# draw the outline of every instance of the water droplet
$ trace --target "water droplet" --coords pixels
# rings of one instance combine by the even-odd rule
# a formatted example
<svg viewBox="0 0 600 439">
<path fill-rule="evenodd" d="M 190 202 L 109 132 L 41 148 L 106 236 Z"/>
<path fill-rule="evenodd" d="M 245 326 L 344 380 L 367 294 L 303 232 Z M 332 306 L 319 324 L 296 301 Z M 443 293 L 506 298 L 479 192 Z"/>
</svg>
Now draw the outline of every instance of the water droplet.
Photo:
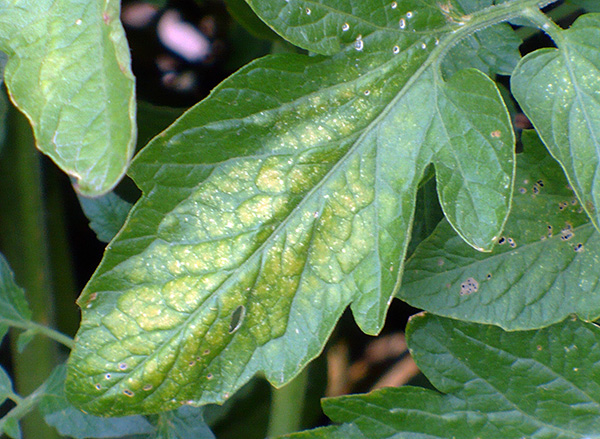
<svg viewBox="0 0 600 439">
<path fill-rule="evenodd" d="M 82 20 L 81 19 L 77 19 L 75 23 L 75 24 L 79 26 L 80 25 L 82 24 Z"/>
<path fill-rule="evenodd" d="M 307 15 L 311 15 L 311 9 L 307 8 L 306 9 L 306 13 Z"/>
<path fill-rule="evenodd" d="M 206 378 L 209 380 L 211 380 L 213 377 L 212 373 L 208 373 L 210 374 L 207 374 Z"/>
<path fill-rule="evenodd" d="M 391 3 L 391 7 L 392 9 L 396 9 L 397 7 L 397 2 L 395 1 Z"/>
<path fill-rule="evenodd" d="M 120 363 L 118 366 L 120 370 L 126 370 L 128 366 L 127 365 L 126 363 Z"/>
<path fill-rule="evenodd" d="M 97 390 L 101 390 L 101 388 L 100 384 L 96 384 L 95 387 Z"/>
<path fill-rule="evenodd" d="M 245 306 L 241 305 L 236 308 L 232 314 L 230 323 L 229 332 L 231 334 L 237 331 L 241 326 L 245 316 L 246 310 Z"/>
<path fill-rule="evenodd" d="M 574 251 L 577 252 L 582 252 L 584 249 L 584 247 L 582 243 L 578 243 L 578 244 L 574 246 Z"/>
<path fill-rule="evenodd" d="M 486 280 L 490 280 L 492 278 L 492 274 L 487 274 L 486 278 L 488 279 Z"/>
<path fill-rule="evenodd" d="M 359 51 L 363 50 L 364 46 L 364 43 L 362 39 L 362 35 L 358 35 L 354 44 L 355 49 L 358 51 Z"/>
<path fill-rule="evenodd" d="M 406 27 L 406 22 L 404 18 L 401 18 L 399 21 L 399 25 L 400 29 L 405 29 Z"/>
<path fill-rule="evenodd" d="M 438 38 L 435 39 L 435 44 L 436 46 L 439 45 L 440 42 Z"/>
<path fill-rule="evenodd" d="M 527 192 L 526 188 L 521 187 L 520 189 L 519 187 L 519 191 L 521 194 L 525 194 Z"/>
<path fill-rule="evenodd" d="M 400 51 L 399 45 L 398 47 L 397 45 L 393 47 L 393 52 L 394 54 L 398 54 Z"/>
<path fill-rule="evenodd" d="M 408 11 L 406 14 L 406 17 L 409 19 L 413 17 L 413 13 L 412 11 Z"/>
<path fill-rule="evenodd" d="M 422 49 L 426 49 L 427 47 L 426 43 L 422 43 L 421 46 Z"/>
<path fill-rule="evenodd" d="M 342 27 L 342 31 L 346 32 L 347 31 L 349 30 L 350 26 L 348 23 L 344 23 Z"/>
<path fill-rule="evenodd" d="M 370 94 L 370 90 L 365 90 L 364 93 L 365 96 L 369 96 Z"/>
<path fill-rule="evenodd" d="M 111 379 L 111 375 L 112 374 L 109 373 L 105 374 L 105 379 Z"/>
</svg>

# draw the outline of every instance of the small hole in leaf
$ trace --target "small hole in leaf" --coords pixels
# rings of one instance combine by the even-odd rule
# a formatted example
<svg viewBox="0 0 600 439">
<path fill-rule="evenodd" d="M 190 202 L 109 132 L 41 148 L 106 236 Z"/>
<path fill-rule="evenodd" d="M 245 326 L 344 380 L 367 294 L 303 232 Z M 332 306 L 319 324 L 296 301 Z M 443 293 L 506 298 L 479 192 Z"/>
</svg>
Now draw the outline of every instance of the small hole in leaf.
<svg viewBox="0 0 600 439">
<path fill-rule="evenodd" d="M 486 278 L 489 280 L 492 278 L 492 274 L 487 274 Z"/>
<path fill-rule="evenodd" d="M 109 373 L 105 374 L 105 379 L 111 379 L 111 375 L 112 374 Z"/>
<path fill-rule="evenodd" d="M 209 354 L 210 354 L 210 349 L 205 349 L 203 353 L 204 356 L 205 354 L 205 356 Z"/>
<path fill-rule="evenodd" d="M 123 391 L 123 395 L 124 394 L 129 397 L 133 397 L 134 395 L 134 394 L 131 390 L 127 389 L 124 389 Z"/>
<path fill-rule="evenodd" d="M 208 373 L 210 374 L 207 374 L 206 378 L 209 380 L 211 380 L 213 377 L 212 373 Z"/>
<path fill-rule="evenodd" d="M 120 363 L 118 367 L 119 367 L 120 370 L 126 370 L 127 368 L 128 367 L 126 363 Z"/>
<path fill-rule="evenodd" d="M 153 387 L 153 385 L 152 384 L 148 384 L 144 386 L 143 389 L 145 391 L 150 391 Z"/>
<path fill-rule="evenodd" d="M 522 187 L 520 189 L 519 187 L 519 191 L 521 194 L 525 194 L 527 192 L 526 188 Z"/>
<path fill-rule="evenodd" d="M 577 252 L 582 252 L 584 249 L 584 247 L 582 243 L 580 243 L 574 246 L 574 251 Z"/>
<path fill-rule="evenodd" d="M 241 325 L 244 319 L 246 310 L 244 306 L 240 304 L 234 311 L 231 317 L 231 320 L 229 329 L 229 333 L 233 333 L 237 331 Z"/>
<path fill-rule="evenodd" d="M 501 245 L 505 244 L 506 240 L 504 237 L 500 237 L 498 241 L 498 244 Z"/>
<path fill-rule="evenodd" d="M 101 390 L 101 388 L 100 384 L 96 384 L 95 387 L 97 390 Z"/>
</svg>

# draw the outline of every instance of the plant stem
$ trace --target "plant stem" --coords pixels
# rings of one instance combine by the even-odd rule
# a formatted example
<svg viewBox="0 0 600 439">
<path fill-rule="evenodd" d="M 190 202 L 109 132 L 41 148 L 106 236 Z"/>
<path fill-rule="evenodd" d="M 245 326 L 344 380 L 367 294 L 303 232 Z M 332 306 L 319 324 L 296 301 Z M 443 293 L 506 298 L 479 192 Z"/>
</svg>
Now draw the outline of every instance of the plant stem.
<svg viewBox="0 0 600 439">
<path fill-rule="evenodd" d="M 58 331 L 32 321 L 2 321 L 9 326 L 31 331 L 45 336 L 61 344 L 70 349 L 73 349 L 74 345 L 74 342 L 72 338 Z"/>
<path fill-rule="evenodd" d="M 298 376 L 282 388 L 273 390 L 270 412 L 270 416 L 267 434 L 268 437 L 273 437 L 297 431 L 302 427 L 301 423 L 308 380 L 308 368 L 305 368 Z"/>
<path fill-rule="evenodd" d="M 25 289 L 34 320 L 46 326 L 52 326 L 53 318 L 53 305 L 44 200 L 41 179 L 40 154 L 35 150 L 32 132 L 28 122 L 17 110 L 11 107 L 9 111 L 7 139 L 0 162 L 0 217 L 0 246 L 15 273 L 17 283 Z M 49 375 L 57 363 L 57 351 L 54 342 L 44 337 L 35 337 L 21 354 L 16 347 L 16 340 L 13 334 L 12 341 L 13 362 L 15 381 L 18 394 L 31 395 Z M 40 438 L 49 439 L 59 437 L 54 430 L 46 425 L 37 413 L 32 413 L 22 424 L 24 437 L 32 439 Z"/>
<path fill-rule="evenodd" d="M 8 419 L 12 419 L 19 421 L 26 415 L 36 408 L 39 398 L 44 394 L 46 387 L 46 383 L 44 383 L 33 392 L 25 398 L 22 398 L 17 395 L 12 394 L 11 399 L 18 404 L 0 419 L 0 433 L 3 429 L 2 426 Z M 54 435 L 50 437 L 59 437 L 54 430 L 51 430 Z M 26 434 L 24 437 L 29 438 Z M 45 439 L 47 436 L 42 437 Z"/>
</svg>

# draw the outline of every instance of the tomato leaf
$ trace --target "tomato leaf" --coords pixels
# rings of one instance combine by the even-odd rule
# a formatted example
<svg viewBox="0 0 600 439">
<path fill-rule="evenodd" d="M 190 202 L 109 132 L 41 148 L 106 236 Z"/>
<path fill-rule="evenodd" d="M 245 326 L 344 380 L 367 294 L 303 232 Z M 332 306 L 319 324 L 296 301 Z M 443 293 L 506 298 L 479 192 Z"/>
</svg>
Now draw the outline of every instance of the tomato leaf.
<svg viewBox="0 0 600 439">
<path fill-rule="evenodd" d="M 0 3 L 0 48 L 10 56 L 5 72 L 5 82 L 12 100 L 31 122 L 38 148 L 53 159 L 57 165 L 76 180 L 79 191 L 86 196 L 96 196 L 107 192 L 117 184 L 127 168 L 136 143 L 134 79 L 130 71 L 129 51 L 119 17 L 120 2 L 116 0 L 95 0 L 84 2 L 73 0 L 17 0 Z"/>
<path fill-rule="evenodd" d="M 559 47 L 536 50 L 522 59 L 511 78 L 511 90 L 550 152 L 561 164 L 571 185 L 596 228 L 600 230 L 600 181 L 596 177 L 600 168 L 600 44 L 600 14 L 587 14 L 578 18 L 569 30 L 556 30 L 551 33 Z"/>
<path fill-rule="evenodd" d="M 204 101 L 192 108 L 141 152 L 132 165 L 131 175 L 143 192 L 78 302 L 84 312 L 66 383 L 70 399 L 88 412 L 116 415 L 146 413 L 222 401 L 259 371 L 275 386 L 288 382 L 320 352 L 340 315 L 350 303 L 358 325 L 370 335 L 380 331 L 393 291 L 398 288 L 410 235 L 418 185 L 430 163 L 435 165 L 441 204 L 451 224 L 471 246 L 489 252 L 505 222 L 511 202 L 514 166 L 514 138 L 509 116 L 494 82 L 475 69 L 462 70 L 444 81 L 439 62 L 444 51 L 487 21 L 484 13 L 465 24 L 449 24 L 445 10 L 418 2 L 403 2 L 395 8 L 372 1 L 362 5 L 382 11 L 365 22 L 365 10 L 353 11 L 351 1 L 342 1 L 343 12 L 320 7 L 285 10 L 291 29 L 304 30 L 304 44 L 337 53 L 327 57 L 284 54 L 255 61 L 225 81 Z M 312 23 L 326 16 L 325 26 Z M 317 30 L 326 34 L 319 43 Z"/>
<path fill-rule="evenodd" d="M 417 364 L 430 381 L 442 394 L 432 390 L 407 386 L 399 388 L 387 388 L 364 395 L 354 395 L 323 400 L 324 411 L 333 421 L 344 423 L 340 426 L 290 435 L 286 438 L 303 439 L 315 438 L 381 439 L 394 437 L 413 438 L 515 439 L 541 437 L 568 439 L 596 436 L 600 428 L 600 381 L 595 371 L 600 359 L 596 347 L 600 341 L 600 329 L 595 325 L 572 319 L 538 331 L 506 332 L 497 327 L 466 323 L 427 314 L 413 317 L 407 329 L 409 347 Z"/>
<path fill-rule="evenodd" d="M 407 263 L 402 286 L 397 296 L 411 305 L 437 314 L 469 321 L 494 324 L 510 330 L 540 328 L 562 320 L 571 313 L 590 321 L 600 317 L 600 289 L 598 285 L 599 274 L 588 268 L 595 266 L 600 258 L 600 234 L 595 230 L 569 186 L 559 165 L 548 153 L 534 131 L 523 132 L 524 153 L 518 156 L 516 185 L 512 210 L 499 245 L 489 255 L 473 251 L 454 233 L 446 221 L 442 221 L 433 234 L 420 245 Z"/>
</svg>

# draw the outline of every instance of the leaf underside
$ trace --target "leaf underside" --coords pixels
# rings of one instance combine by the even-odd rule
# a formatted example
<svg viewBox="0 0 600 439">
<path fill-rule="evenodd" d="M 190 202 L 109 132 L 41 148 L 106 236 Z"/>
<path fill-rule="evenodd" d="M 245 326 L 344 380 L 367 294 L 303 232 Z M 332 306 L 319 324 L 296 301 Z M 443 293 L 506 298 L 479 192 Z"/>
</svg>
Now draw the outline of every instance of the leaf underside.
<svg viewBox="0 0 600 439">
<path fill-rule="evenodd" d="M 320 352 L 341 313 L 350 303 L 358 325 L 370 335 L 380 331 L 391 296 L 398 287 L 411 229 L 417 187 L 428 164 L 435 164 L 440 201 L 448 219 L 469 245 L 489 252 L 503 227 L 511 201 L 514 166 L 514 137 L 508 114 L 494 82 L 477 70 L 463 70 L 444 80 L 435 65 L 436 45 L 443 45 L 457 28 L 434 2 L 398 2 L 395 8 L 367 3 L 353 12 L 350 2 L 339 2 L 339 10 L 312 3 L 309 15 L 302 2 L 292 1 L 296 15 L 284 16 L 311 41 L 316 34 L 313 20 L 323 20 L 317 31 L 325 33 L 340 46 L 325 56 L 281 55 L 257 60 L 231 77 L 152 142 L 136 157 L 130 173 L 144 194 L 132 210 L 124 228 L 111 243 L 100 266 L 78 301 L 84 314 L 70 362 L 67 390 L 72 401 L 89 412 L 110 415 L 157 412 L 182 406 L 222 402 L 260 370 L 276 386 L 287 382 Z"/>
<path fill-rule="evenodd" d="M 136 137 L 134 79 L 130 71 L 129 50 L 119 18 L 120 1 L 116 0 L 93 0 L 84 2 L 76 0 L 18 0 L 0 3 L 0 48 L 10 56 L 5 72 L 5 81 L 11 98 L 15 104 L 29 119 L 33 128 L 38 149 L 49 156 L 59 167 L 76 180 L 78 191 L 87 196 L 96 196 L 107 192 L 118 183 L 125 172 L 134 149 Z"/>
<path fill-rule="evenodd" d="M 427 389 L 413 387 L 387 388 L 364 395 L 354 395 L 323 400 L 324 411 L 333 421 L 345 424 L 286 436 L 297 439 L 345 437 L 349 439 L 420 438 L 508 439 L 535 438 L 573 439 L 596 437 L 600 427 L 600 382 L 595 371 L 600 360 L 597 347 L 600 340 L 600 329 L 595 325 L 573 319 L 536 331 L 506 332 L 497 327 L 467 323 L 427 314 L 413 317 L 407 328 L 407 337 L 412 354 L 419 367 L 440 393 Z"/>
<path fill-rule="evenodd" d="M 600 274 L 594 269 L 600 262 L 600 236 L 586 215 L 557 162 L 550 156 L 534 132 L 523 132 L 524 153 L 518 156 L 516 183 L 512 210 L 498 245 L 492 253 L 484 254 L 474 251 L 459 238 L 446 221 L 442 221 L 433 234 L 421 243 L 406 265 L 402 287 L 396 296 L 413 306 L 441 315 L 468 321 L 494 324 L 510 330 L 536 329 L 561 321 L 572 312 L 585 320 L 591 321 L 600 318 Z"/>
</svg>

